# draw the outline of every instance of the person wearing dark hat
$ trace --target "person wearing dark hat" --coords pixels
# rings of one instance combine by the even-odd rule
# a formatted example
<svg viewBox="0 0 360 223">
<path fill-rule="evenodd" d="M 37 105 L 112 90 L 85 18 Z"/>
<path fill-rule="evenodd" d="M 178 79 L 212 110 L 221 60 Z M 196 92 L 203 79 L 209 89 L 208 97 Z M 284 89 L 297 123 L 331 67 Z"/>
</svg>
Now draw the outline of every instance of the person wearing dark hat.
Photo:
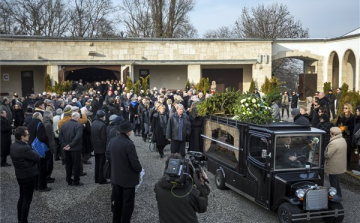
<svg viewBox="0 0 360 223">
<path fill-rule="evenodd" d="M 293 110 L 292 108 L 291 115 L 292 115 L 294 119 L 294 123 L 302 125 L 311 125 L 309 121 L 306 117 L 302 116 L 300 112 L 300 109 L 296 108 L 294 108 Z"/>
<path fill-rule="evenodd" d="M 91 103 L 91 107 L 92 115 L 93 113 L 92 119 L 95 119 L 96 117 L 97 111 L 101 109 L 101 105 L 99 101 L 100 100 L 99 95 L 95 95 L 94 94 L 93 99 Z"/>
<path fill-rule="evenodd" d="M 329 111 L 332 116 L 332 119 L 336 118 L 335 117 L 335 102 L 336 98 L 334 94 L 333 95 L 333 90 L 331 89 L 327 92 L 329 93 L 325 96 L 328 100 L 328 105 Z M 330 116 L 329 117 L 330 119 Z"/>
<path fill-rule="evenodd" d="M 26 109 L 24 121 L 23 124 L 23 126 L 26 126 L 31 122 L 33 113 L 33 108 L 29 107 Z"/>
<path fill-rule="evenodd" d="M 118 131 L 118 127 L 121 121 L 125 119 L 121 116 L 117 116 L 111 123 L 112 125 L 112 127 L 109 131 L 107 137 L 107 144 L 108 144 L 110 140 L 116 136 Z"/>
<path fill-rule="evenodd" d="M 103 168 L 106 160 L 105 159 L 105 154 L 107 142 L 107 134 L 106 132 L 107 128 L 105 122 L 106 117 L 106 113 L 102 110 L 98 110 L 96 115 L 96 119 L 93 122 L 91 127 L 92 145 L 94 150 L 95 156 L 95 183 L 104 184 L 108 183 L 104 176 L 103 172 Z"/>
<path fill-rule="evenodd" d="M 106 158 L 110 161 L 111 171 L 112 192 L 113 218 L 113 222 L 118 222 L 129 223 L 134 209 L 135 197 L 135 186 L 139 184 L 139 179 L 142 168 L 133 141 L 129 138 L 136 126 L 127 120 L 123 120 L 119 123 L 118 130 L 119 134 L 110 140 L 106 150 Z"/>
</svg>

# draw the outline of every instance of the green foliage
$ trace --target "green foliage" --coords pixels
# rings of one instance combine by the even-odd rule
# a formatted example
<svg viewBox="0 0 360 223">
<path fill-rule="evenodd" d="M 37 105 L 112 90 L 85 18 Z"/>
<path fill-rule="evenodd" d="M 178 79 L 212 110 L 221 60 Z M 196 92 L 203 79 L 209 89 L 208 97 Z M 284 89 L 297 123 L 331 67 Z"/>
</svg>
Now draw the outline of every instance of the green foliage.
<svg viewBox="0 0 360 223">
<path fill-rule="evenodd" d="M 249 96 L 251 97 L 242 98 L 238 98 L 238 99 L 235 105 L 235 115 L 234 119 L 246 123 L 250 123 L 264 125 L 268 124 L 273 121 L 271 109 L 266 102 L 264 102 L 259 98 L 255 96 Z"/>
<path fill-rule="evenodd" d="M 58 94 L 62 94 L 63 92 L 67 92 L 71 91 L 73 82 L 69 80 L 67 81 L 66 81 L 59 83 L 55 81 L 55 86 L 54 86 L 52 91 L 57 93 Z"/>
<path fill-rule="evenodd" d="M 53 88 L 51 84 L 51 79 L 49 74 L 46 74 L 44 78 L 44 90 L 47 92 L 52 92 L 53 90 Z"/>
<path fill-rule="evenodd" d="M 326 95 L 331 88 L 332 90 L 331 86 L 331 82 L 325 82 L 323 88 L 324 95 L 325 93 Z"/>
<path fill-rule="evenodd" d="M 209 78 L 204 78 L 203 83 L 203 91 L 202 91 L 205 95 L 208 91 L 209 92 L 210 87 Z"/>
<path fill-rule="evenodd" d="M 191 87 L 191 85 L 188 79 L 187 78 L 186 87 L 185 85 L 185 90 L 188 91 Z"/>
<path fill-rule="evenodd" d="M 269 105 L 273 104 L 272 103 L 272 101 L 276 101 L 276 103 L 279 103 L 280 102 L 282 97 L 281 94 L 280 90 L 276 89 L 273 89 L 263 97 L 263 100 Z"/>
<path fill-rule="evenodd" d="M 133 82 L 131 78 L 129 77 L 131 76 L 127 76 L 127 80 L 126 87 L 127 88 L 126 92 L 129 93 L 133 88 Z"/>
<path fill-rule="evenodd" d="M 138 95 L 140 94 L 141 86 L 141 81 L 139 80 L 133 85 L 134 89 L 134 93 Z"/>
<path fill-rule="evenodd" d="M 212 96 L 212 97 L 205 99 L 201 104 L 200 102 L 197 106 L 198 115 L 200 116 L 213 115 L 220 115 L 224 116 L 229 115 L 234 115 L 234 111 L 235 107 L 234 105 L 239 97 L 242 97 L 242 94 L 238 91 L 233 90 L 235 89 L 229 89 L 222 93 L 217 93 Z"/>
<path fill-rule="evenodd" d="M 141 82 L 142 91 L 143 90 L 146 92 L 149 88 L 148 84 L 148 80 L 150 77 L 150 75 L 147 75 L 145 78 L 141 77 L 140 76 Z"/>
<path fill-rule="evenodd" d="M 265 93 L 266 94 L 270 92 L 271 86 L 270 80 L 266 77 L 265 76 L 265 81 L 263 85 L 261 87 L 261 92 Z"/>
<path fill-rule="evenodd" d="M 255 88 L 255 82 L 252 78 L 249 90 L 250 93 L 254 92 Z"/>
</svg>

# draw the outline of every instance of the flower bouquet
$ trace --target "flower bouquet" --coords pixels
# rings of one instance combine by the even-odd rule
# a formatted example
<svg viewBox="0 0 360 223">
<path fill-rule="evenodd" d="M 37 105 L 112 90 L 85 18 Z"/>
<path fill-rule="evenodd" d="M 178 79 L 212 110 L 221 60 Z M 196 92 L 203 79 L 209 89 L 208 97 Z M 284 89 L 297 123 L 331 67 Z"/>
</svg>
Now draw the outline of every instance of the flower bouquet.
<svg viewBox="0 0 360 223">
<path fill-rule="evenodd" d="M 268 124 L 273 120 L 272 118 L 271 107 L 270 107 L 263 101 L 259 98 L 255 96 L 252 96 L 244 98 L 239 98 L 235 108 L 234 111 L 235 111 L 235 115 L 232 119 L 238 120 L 245 123 L 250 123 L 264 125 Z"/>
</svg>

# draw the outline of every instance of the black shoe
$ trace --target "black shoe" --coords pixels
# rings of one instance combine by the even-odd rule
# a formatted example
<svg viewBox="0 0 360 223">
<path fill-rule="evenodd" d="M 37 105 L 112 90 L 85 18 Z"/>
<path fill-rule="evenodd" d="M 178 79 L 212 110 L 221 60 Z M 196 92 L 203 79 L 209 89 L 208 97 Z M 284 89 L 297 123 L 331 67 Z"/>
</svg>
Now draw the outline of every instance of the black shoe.
<svg viewBox="0 0 360 223">
<path fill-rule="evenodd" d="M 59 158 L 55 158 L 55 161 L 59 161 L 61 159 Z"/>
<path fill-rule="evenodd" d="M 7 163 L 3 164 L 2 163 L 1 167 L 6 167 L 13 166 L 11 164 Z"/>
<path fill-rule="evenodd" d="M 106 184 L 110 184 L 112 182 L 109 181 L 105 181 L 107 182 L 100 183 L 98 183 L 102 185 Z"/>
<path fill-rule="evenodd" d="M 90 161 L 85 161 L 82 163 L 88 165 L 93 163 Z"/>
<path fill-rule="evenodd" d="M 160 154 L 160 158 L 164 158 L 164 154 Z"/>
<path fill-rule="evenodd" d="M 48 192 L 52 190 L 52 188 L 48 187 L 44 189 L 39 189 L 38 192 Z"/>
<path fill-rule="evenodd" d="M 86 172 L 82 172 L 82 174 L 81 172 L 79 176 L 86 176 L 88 174 Z"/>
<path fill-rule="evenodd" d="M 81 186 L 85 185 L 81 182 L 77 182 L 79 183 L 73 183 L 72 186 Z"/>
</svg>

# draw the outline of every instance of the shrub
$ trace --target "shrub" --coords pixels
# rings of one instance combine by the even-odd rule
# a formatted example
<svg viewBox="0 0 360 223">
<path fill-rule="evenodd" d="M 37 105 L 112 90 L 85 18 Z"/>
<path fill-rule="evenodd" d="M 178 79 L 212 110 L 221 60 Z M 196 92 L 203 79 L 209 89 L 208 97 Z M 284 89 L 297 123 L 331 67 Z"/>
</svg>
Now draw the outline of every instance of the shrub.
<svg viewBox="0 0 360 223">
<path fill-rule="evenodd" d="M 325 82 L 324 85 L 323 90 L 324 94 L 327 94 L 330 89 L 332 89 L 331 86 L 331 82 Z"/>
<path fill-rule="evenodd" d="M 149 88 L 148 84 L 148 80 L 150 77 L 150 75 L 147 75 L 145 78 L 141 77 L 140 76 L 141 82 L 141 87 L 143 91 L 144 89 L 145 93 Z"/>
<path fill-rule="evenodd" d="M 133 82 L 131 78 L 129 77 L 131 76 L 127 76 L 127 80 L 126 87 L 127 88 L 126 92 L 129 93 L 133 88 Z"/>
<path fill-rule="evenodd" d="M 54 90 L 51 84 L 51 79 L 49 74 L 46 74 L 44 78 L 44 90 L 47 92 L 52 92 Z"/>
<path fill-rule="evenodd" d="M 191 86 L 191 85 L 188 79 L 187 80 L 185 88 L 186 91 L 190 90 Z"/>
<path fill-rule="evenodd" d="M 254 92 L 255 88 L 255 82 L 252 78 L 249 90 L 250 93 Z"/>
</svg>

